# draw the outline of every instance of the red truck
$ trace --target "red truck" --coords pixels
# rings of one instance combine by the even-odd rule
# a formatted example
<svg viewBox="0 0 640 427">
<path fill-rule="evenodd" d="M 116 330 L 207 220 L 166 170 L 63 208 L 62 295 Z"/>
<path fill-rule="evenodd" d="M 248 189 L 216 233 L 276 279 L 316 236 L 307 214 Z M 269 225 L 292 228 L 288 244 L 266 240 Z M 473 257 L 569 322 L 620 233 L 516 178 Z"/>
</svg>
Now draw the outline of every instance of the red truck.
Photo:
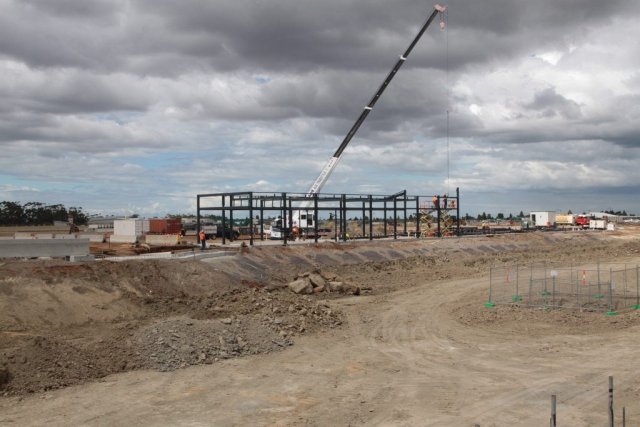
<svg viewBox="0 0 640 427">
<path fill-rule="evenodd" d="M 575 220 L 575 224 L 583 229 L 588 229 L 589 227 L 590 220 L 588 217 L 584 216 L 577 216 Z"/>
</svg>

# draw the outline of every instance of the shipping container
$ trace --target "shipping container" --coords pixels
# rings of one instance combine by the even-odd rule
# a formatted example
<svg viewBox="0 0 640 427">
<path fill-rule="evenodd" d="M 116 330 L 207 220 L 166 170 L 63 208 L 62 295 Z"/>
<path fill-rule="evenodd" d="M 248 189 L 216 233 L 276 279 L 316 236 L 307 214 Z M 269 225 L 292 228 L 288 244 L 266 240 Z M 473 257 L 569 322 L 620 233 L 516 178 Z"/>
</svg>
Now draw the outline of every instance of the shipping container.
<svg viewBox="0 0 640 427">
<path fill-rule="evenodd" d="M 556 224 L 559 225 L 571 225 L 571 226 L 575 225 L 575 215 L 571 214 L 559 214 L 557 215 L 556 216 Z"/>
<path fill-rule="evenodd" d="M 149 233 L 154 234 L 181 234 L 182 228 L 182 222 L 180 218 L 166 218 L 162 219 L 149 219 Z"/>
<path fill-rule="evenodd" d="M 114 235 L 123 236 L 141 236 L 149 231 L 149 220 L 136 218 L 131 219 L 115 220 L 114 223 Z"/>
</svg>

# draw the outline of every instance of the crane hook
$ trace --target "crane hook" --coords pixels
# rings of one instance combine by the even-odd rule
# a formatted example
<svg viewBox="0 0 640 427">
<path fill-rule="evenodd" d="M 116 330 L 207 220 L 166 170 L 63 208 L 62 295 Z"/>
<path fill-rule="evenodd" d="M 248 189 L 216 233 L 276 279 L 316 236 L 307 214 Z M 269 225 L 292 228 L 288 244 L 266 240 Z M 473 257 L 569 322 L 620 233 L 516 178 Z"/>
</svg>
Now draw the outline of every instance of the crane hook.
<svg viewBox="0 0 640 427">
<path fill-rule="evenodd" d="M 446 18 L 445 14 L 447 10 L 447 6 L 443 6 L 439 4 L 435 4 L 434 7 L 439 13 L 440 21 L 439 25 L 441 30 L 444 31 L 446 27 Z"/>
</svg>

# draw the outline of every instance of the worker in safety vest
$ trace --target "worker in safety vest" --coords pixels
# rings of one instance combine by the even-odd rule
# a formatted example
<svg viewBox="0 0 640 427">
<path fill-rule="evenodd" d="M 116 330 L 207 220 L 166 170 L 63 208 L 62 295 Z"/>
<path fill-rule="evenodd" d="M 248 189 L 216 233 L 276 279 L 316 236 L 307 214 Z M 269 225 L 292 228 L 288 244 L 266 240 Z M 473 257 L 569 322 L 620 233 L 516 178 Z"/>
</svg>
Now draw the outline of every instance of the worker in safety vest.
<svg viewBox="0 0 640 427">
<path fill-rule="evenodd" d="M 201 245 L 201 250 L 204 250 L 206 247 L 206 235 L 204 231 L 205 230 L 200 230 L 199 234 L 199 238 Z"/>
</svg>

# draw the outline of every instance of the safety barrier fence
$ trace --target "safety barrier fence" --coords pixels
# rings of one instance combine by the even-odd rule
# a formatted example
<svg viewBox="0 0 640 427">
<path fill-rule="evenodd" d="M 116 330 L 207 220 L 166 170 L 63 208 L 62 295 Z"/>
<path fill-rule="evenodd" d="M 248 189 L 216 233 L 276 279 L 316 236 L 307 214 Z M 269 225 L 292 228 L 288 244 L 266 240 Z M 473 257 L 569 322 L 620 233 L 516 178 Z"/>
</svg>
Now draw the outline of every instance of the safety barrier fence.
<svg viewBox="0 0 640 427">
<path fill-rule="evenodd" d="M 612 315 L 623 309 L 640 309 L 640 269 L 639 265 L 615 264 L 605 264 L 597 263 L 596 265 L 556 268 L 549 264 L 537 264 L 526 266 L 517 265 L 492 267 L 490 271 L 488 307 L 498 304 L 514 304 L 535 307 L 550 308 L 565 308 L 605 312 Z"/>
<path fill-rule="evenodd" d="M 628 418 L 631 419 L 628 415 L 626 406 L 623 406 L 620 415 L 616 415 L 614 408 L 614 385 L 613 376 L 609 376 L 608 381 L 608 403 L 606 409 L 607 427 L 614 427 L 617 420 L 622 427 L 626 427 Z M 549 427 L 557 427 L 560 425 L 558 421 L 557 399 L 557 395 L 552 394 L 551 399 L 549 423 Z M 481 427 L 481 425 L 476 423 L 473 427 Z M 540 425 L 544 425 L 541 417 Z"/>
</svg>

